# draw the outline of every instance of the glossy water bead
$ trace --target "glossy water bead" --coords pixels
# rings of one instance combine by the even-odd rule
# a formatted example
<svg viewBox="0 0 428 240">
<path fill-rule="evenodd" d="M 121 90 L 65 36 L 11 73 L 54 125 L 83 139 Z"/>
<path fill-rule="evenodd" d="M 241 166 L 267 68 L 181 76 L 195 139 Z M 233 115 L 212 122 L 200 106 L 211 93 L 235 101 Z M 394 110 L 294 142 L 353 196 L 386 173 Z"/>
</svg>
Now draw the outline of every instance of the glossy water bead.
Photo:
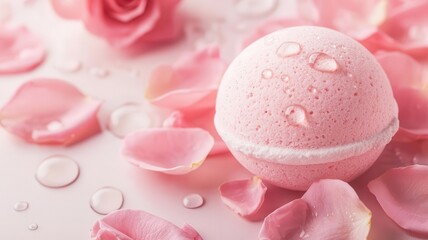
<svg viewBox="0 0 428 240">
<path fill-rule="evenodd" d="M 326 28 L 305 26 L 284 29 L 265 36 L 243 50 L 230 65 L 224 76 L 219 88 L 216 107 L 215 124 L 220 135 L 238 161 L 251 172 L 269 182 L 285 188 L 300 190 L 305 190 L 316 180 L 326 178 L 336 178 L 349 181 L 360 175 L 370 167 L 398 129 L 397 108 L 389 82 L 381 67 L 371 53 L 353 39 L 343 34 Z"/>
</svg>

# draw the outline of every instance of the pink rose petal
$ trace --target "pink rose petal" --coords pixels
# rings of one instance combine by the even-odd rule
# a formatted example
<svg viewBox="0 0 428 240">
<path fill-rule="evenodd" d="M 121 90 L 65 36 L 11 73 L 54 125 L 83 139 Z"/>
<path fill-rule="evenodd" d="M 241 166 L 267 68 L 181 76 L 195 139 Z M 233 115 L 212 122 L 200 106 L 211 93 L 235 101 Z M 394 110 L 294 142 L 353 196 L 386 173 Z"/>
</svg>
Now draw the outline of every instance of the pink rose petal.
<svg viewBox="0 0 428 240">
<path fill-rule="evenodd" d="M 319 24 L 326 27 L 332 28 L 350 35 L 358 40 L 367 38 L 376 32 L 378 27 L 384 22 L 387 16 L 388 6 L 388 2 L 385 0 L 368 0 L 364 1 L 354 0 L 343 1 L 325 0 L 312 0 L 317 10 L 318 19 L 315 21 Z"/>
<path fill-rule="evenodd" d="M 223 153 L 228 152 L 228 148 L 218 134 L 215 128 L 214 124 L 214 120 L 215 108 L 209 108 L 200 111 L 188 112 L 175 111 L 170 114 L 164 121 L 163 126 L 165 127 L 188 128 L 201 128 L 209 132 L 213 137 L 215 141 L 214 145 L 209 155 L 219 154 Z"/>
<path fill-rule="evenodd" d="M 173 224 L 161 218 L 155 216 L 143 211 L 133 210 L 119 210 L 108 215 L 97 221 L 97 223 L 92 227 L 91 238 L 94 240 L 156 240 L 164 239 L 185 240 L 202 240 L 202 237 L 191 226 L 186 225 L 181 229 Z"/>
<path fill-rule="evenodd" d="M 139 130 L 125 137 L 122 153 L 129 162 L 144 169 L 177 175 L 186 174 L 196 169 L 202 164 L 214 145 L 214 140 L 208 132 L 202 129 L 196 128 L 153 128 L 148 129 Z"/>
<path fill-rule="evenodd" d="M 340 180 L 326 179 L 313 183 L 302 198 L 291 202 L 276 210 L 266 217 L 259 235 L 260 239 L 278 240 L 283 239 L 338 239 L 357 240 L 366 239 L 370 228 L 371 212 L 360 200 L 354 190 L 346 183 Z"/>
<path fill-rule="evenodd" d="M 408 143 L 397 143 L 395 149 L 396 154 L 400 161 L 409 165 L 413 164 L 428 165 L 428 141 L 426 140 L 424 141 L 416 141 Z"/>
<path fill-rule="evenodd" d="M 206 98 L 213 99 L 211 96 L 216 93 L 219 83 L 226 68 L 226 63 L 219 57 L 219 48 L 216 46 L 211 46 L 191 54 L 185 56 L 180 59 L 172 66 L 164 65 L 159 67 L 154 70 L 148 84 L 145 97 L 150 100 L 152 104 L 162 107 L 174 109 L 195 108 L 200 108 L 199 104 L 203 103 L 206 108 Z"/>
<path fill-rule="evenodd" d="M 378 201 L 387 215 L 400 226 L 405 229 L 428 237 L 428 201 L 425 200 L 428 195 L 428 189 L 426 183 L 428 175 L 428 166 L 418 165 L 404 167 L 392 169 L 376 179 L 370 182 L 368 186 L 370 191 L 375 195 Z"/>
<path fill-rule="evenodd" d="M 400 129 L 394 139 L 400 141 L 406 141 L 418 139 L 428 139 L 428 95 L 424 89 L 426 87 L 426 83 L 424 82 L 423 69 L 422 65 L 408 55 L 398 52 L 383 52 L 376 54 L 377 58 L 387 75 L 393 88 L 395 98 L 398 104 L 399 110 Z"/>
<path fill-rule="evenodd" d="M 305 25 L 312 25 L 315 23 L 311 21 L 298 18 L 291 18 L 289 19 L 277 19 L 269 20 L 265 22 L 259 26 L 255 28 L 255 30 L 250 33 L 243 41 L 242 46 L 244 48 L 249 45 L 253 42 L 266 35 L 281 29 L 289 27 Z"/>
<path fill-rule="evenodd" d="M 4 25 L 0 25 L 0 74 L 8 74 L 25 72 L 33 69 L 42 63 L 45 58 L 45 50 L 39 39 L 24 27 L 13 27 Z"/>
<path fill-rule="evenodd" d="M 56 13 L 61 17 L 67 19 L 80 19 L 84 16 L 85 10 L 85 4 L 86 4 L 85 0 L 50 0 L 52 6 Z"/>
<path fill-rule="evenodd" d="M 256 213 L 261 206 L 264 200 L 265 194 L 267 190 L 261 179 L 257 177 L 253 177 L 252 179 L 244 180 L 238 180 L 232 181 L 222 184 L 219 188 L 222 202 L 234 211 L 241 216 L 249 216 Z"/>
<path fill-rule="evenodd" d="M 0 109 L 0 122 L 3 127 L 11 133 L 29 142 L 41 144 L 56 144 L 69 145 L 80 141 L 91 136 L 101 130 L 97 117 L 97 113 L 101 103 L 84 95 L 74 86 L 64 81 L 51 79 L 39 79 L 27 82 L 20 87 L 15 94 L 4 107 Z"/>
</svg>

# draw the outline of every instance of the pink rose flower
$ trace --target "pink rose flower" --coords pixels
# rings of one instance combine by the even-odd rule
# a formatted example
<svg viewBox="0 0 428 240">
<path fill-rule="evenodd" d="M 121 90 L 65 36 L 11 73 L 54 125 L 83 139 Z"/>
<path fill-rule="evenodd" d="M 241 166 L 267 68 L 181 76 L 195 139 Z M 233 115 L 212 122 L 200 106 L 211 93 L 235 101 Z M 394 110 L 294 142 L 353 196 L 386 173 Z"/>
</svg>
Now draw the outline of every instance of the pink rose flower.
<svg viewBox="0 0 428 240">
<path fill-rule="evenodd" d="M 82 20 L 87 30 L 96 35 L 105 38 L 113 47 L 123 48 L 143 44 L 150 44 L 173 40 L 179 36 L 181 32 L 180 23 L 175 13 L 176 8 L 180 0 L 77 0 L 73 1 L 63 0 L 51 0 L 53 7 L 58 14 L 62 17 L 70 19 L 78 19 Z"/>
</svg>

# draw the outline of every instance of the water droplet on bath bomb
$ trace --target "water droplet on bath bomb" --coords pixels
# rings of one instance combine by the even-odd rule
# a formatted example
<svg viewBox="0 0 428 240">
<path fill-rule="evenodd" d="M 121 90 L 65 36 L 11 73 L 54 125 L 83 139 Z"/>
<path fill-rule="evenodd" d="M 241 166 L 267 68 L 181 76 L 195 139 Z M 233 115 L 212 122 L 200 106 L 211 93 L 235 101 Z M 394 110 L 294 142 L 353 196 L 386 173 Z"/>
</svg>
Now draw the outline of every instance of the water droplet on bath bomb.
<svg viewBox="0 0 428 240">
<path fill-rule="evenodd" d="M 278 5 L 278 0 L 236 0 L 233 2 L 235 2 L 234 6 L 235 10 L 239 15 L 247 17 L 254 17 L 266 15 L 272 12 Z"/>
<path fill-rule="evenodd" d="M 296 126 L 306 126 L 307 124 L 307 117 L 305 108 L 299 105 L 292 105 L 288 107 L 287 107 L 285 111 L 285 114 L 287 122 L 291 125 Z"/>
<path fill-rule="evenodd" d="M 145 128 L 148 128 L 152 126 L 152 121 L 148 113 L 144 111 L 143 107 L 139 104 L 135 103 L 129 103 L 122 105 L 115 109 L 110 115 L 108 124 L 107 129 L 116 136 L 120 138 L 124 137 L 128 134 L 137 130 Z"/>
<path fill-rule="evenodd" d="M 28 230 L 33 231 L 37 230 L 38 229 L 38 225 L 34 223 L 29 225 L 28 226 Z"/>
<path fill-rule="evenodd" d="M 50 122 L 47 126 L 47 130 L 52 131 L 50 132 L 54 132 L 62 130 L 64 127 L 64 125 L 59 121 L 54 121 Z"/>
<path fill-rule="evenodd" d="M 283 42 L 277 50 L 276 55 L 282 58 L 284 58 L 294 56 L 300 53 L 301 51 L 301 45 L 295 42 Z"/>
<path fill-rule="evenodd" d="M 79 175 L 79 167 L 77 163 L 72 159 L 66 156 L 59 155 L 55 155 L 49 157 L 42 161 L 37 170 L 36 174 L 36 178 L 38 182 L 44 186 L 54 188 L 64 187 L 69 185 L 77 179 Z"/>
<path fill-rule="evenodd" d="M 54 63 L 54 68 L 62 72 L 68 72 L 73 73 L 71 72 L 76 72 L 81 69 L 82 64 L 81 63 L 81 62 L 77 60 L 69 59 L 70 60 L 65 60 L 59 61 Z"/>
<path fill-rule="evenodd" d="M 188 195 L 183 198 L 183 203 L 184 207 L 191 209 L 197 208 L 201 207 L 204 203 L 204 200 L 202 196 L 198 194 L 193 193 Z"/>
<path fill-rule="evenodd" d="M 264 69 L 266 70 L 263 70 L 261 75 L 263 79 L 271 79 L 273 76 L 273 71 L 269 69 Z"/>
<path fill-rule="evenodd" d="M 328 55 L 324 53 L 314 53 L 310 55 L 309 60 L 309 65 L 313 68 L 319 71 L 324 72 L 335 72 L 339 67 L 335 59 Z"/>
<path fill-rule="evenodd" d="M 290 78 L 288 75 L 284 74 L 281 75 L 281 79 L 283 82 L 287 82 L 291 79 Z"/>
<path fill-rule="evenodd" d="M 122 207 L 124 200 L 123 195 L 121 191 L 115 188 L 111 187 L 105 187 L 98 189 L 92 196 L 90 200 L 90 206 L 96 213 L 104 215 L 119 209 Z"/>
<path fill-rule="evenodd" d="M 25 201 L 19 201 L 15 203 L 14 206 L 14 210 L 18 212 L 20 211 L 24 211 L 28 209 L 29 205 L 29 203 Z"/>
<path fill-rule="evenodd" d="M 96 67 L 91 67 L 89 70 L 90 74 L 94 76 L 99 78 L 103 78 L 107 77 L 109 73 L 108 70 Z"/>
<path fill-rule="evenodd" d="M 308 92 L 313 93 L 314 93 L 314 94 L 318 92 L 318 90 L 314 87 L 311 85 L 307 88 Z"/>
</svg>

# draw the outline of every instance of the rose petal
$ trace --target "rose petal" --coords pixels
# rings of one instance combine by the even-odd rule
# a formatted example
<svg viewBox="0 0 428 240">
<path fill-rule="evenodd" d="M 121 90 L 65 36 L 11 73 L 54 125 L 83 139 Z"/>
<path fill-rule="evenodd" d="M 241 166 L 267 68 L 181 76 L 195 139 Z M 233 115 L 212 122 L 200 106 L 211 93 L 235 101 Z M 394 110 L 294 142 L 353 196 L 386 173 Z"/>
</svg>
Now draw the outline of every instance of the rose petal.
<svg viewBox="0 0 428 240">
<path fill-rule="evenodd" d="M 244 180 L 238 180 L 232 181 L 222 184 L 219 188 L 221 199 L 225 205 L 226 205 L 239 215 L 244 216 L 249 216 L 257 212 L 261 206 L 264 200 L 267 189 L 259 177 L 253 177 L 252 179 Z"/>
<path fill-rule="evenodd" d="M 211 46 L 188 55 L 184 56 L 180 59 L 172 66 L 160 66 L 154 70 L 148 84 L 145 96 L 153 104 L 162 107 L 174 109 L 197 108 L 199 103 L 207 97 L 213 95 L 216 91 L 222 76 L 226 68 L 226 63 L 219 57 L 219 48 L 216 46 Z"/>
<path fill-rule="evenodd" d="M 45 50 L 39 39 L 24 27 L 13 27 L 4 25 L 0 25 L 0 74 L 7 74 L 25 72 L 33 69 L 42 63 L 45 58 Z"/>
<path fill-rule="evenodd" d="M 56 13 L 61 17 L 67 19 L 80 19 L 84 16 L 85 10 L 85 4 L 86 4 L 85 0 L 51 0 L 51 4 Z"/>
<path fill-rule="evenodd" d="M 377 47 L 381 49 L 394 50 L 402 51 L 415 57 L 422 58 L 426 57 L 428 53 L 428 40 L 427 36 L 428 32 L 428 27 L 426 23 L 428 20 L 428 16 L 426 13 L 428 10 L 428 1 L 406 1 L 408 2 L 393 10 L 392 12 L 380 29 L 385 36 L 377 37 L 371 40 L 372 44 L 377 44 Z"/>
<path fill-rule="evenodd" d="M 384 22 L 387 16 L 388 6 L 388 0 L 368 0 L 364 1 L 354 0 L 342 1 L 338 2 L 333 0 L 312 0 L 318 12 L 318 18 L 317 23 L 323 26 L 332 28 L 348 34 L 357 39 L 365 39 L 377 31 L 378 26 Z"/>
<path fill-rule="evenodd" d="M 428 174 L 428 166 L 416 165 L 392 169 L 376 179 L 370 182 L 368 186 L 370 191 L 375 195 L 378 201 L 387 215 L 400 226 L 404 229 L 428 236 L 428 201 L 426 201 L 426 196 L 428 196 L 428 189 L 425 184 Z"/>
<path fill-rule="evenodd" d="M 191 226 L 186 225 L 181 229 L 173 224 L 161 218 L 155 216 L 143 211 L 133 210 L 120 210 L 109 214 L 101 219 L 92 227 L 91 238 L 95 240 L 114 240 L 118 239 L 125 240 L 154 240 L 165 239 L 188 240 L 202 240 L 202 237 Z"/>
<path fill-rule="evenodd" d="M 397 143 L 395 149 L 396 154 L 400 160 L 400 161 L 409 165 L 413 164 L 428 165 L 428 141 L 424 140 L 426 141 L 419 141 L 407 143 Z"/>
<path fill-rule="evenodd" d="M 394 90 L 400 87 L 409 87 L 414 86 L 419 87 L 421 84 L 423 73 L 423 69 L 420 63 L 415 60 L 409 56 L 403 53 L 399 52 L 380 52 L 375 55 L 387 75 Z M 407 69 L 404 72 L 403 69 Z"/>
<path fill-rule="evenodd" d="M 281 239 L 341 239 L 354 240 L 366 239 L 370 228 L 371 212 L 360 200 L 354 190 L 346 183 L 340 180 L 326 179 L 312 184 L 300 200 L 296 200 L 289 203 L 278 209 L 266 217 L 259 235 L 261 239 L 268 239 L 272 240 Z"/>
<path fill-rule="evenodd" d="M 268 34 L 284 28 L 296 26 L 307 25 L 312 25 L 315 23 L 314 22 L 307 20 L 306 20 L 299 18 L 292 18 L 288 19 L 277 19 L 269 20 L 265 22 L 261 25 L 255 28 L 255 30 L 250 33 L 243 41 L 242 46 L 242 48 L 244 48 L 251 44 L 251 43 Z"/>
<path fill-rule="evenodd" d="M 97 113 L 100 106 L 100 102 L 83 95 L 77 88 L 64 81 L 51 79 L 40 79 L 30 81 L 22 85 L 15 94 L 9 101 L 0 111 L 0 124 L 7 130 L 13 134 L 29 142 L 41 144 L 58 144 L 69 145 L 80 141 L 96 133 L 100 132 L 101 129 L 97 117 Z"/>
<path fill-rule="evenodd" d="M 196 128 L 154 128 L 150 129 L 145 129 L 137 131 L 125 137 L 122 153 L 127 160 L 133 164 L 144 169 L 177 175 L 186 174 L 198 168 L 203 162 L 211 150 L 214 144 L 214 140 L 208 132 L 204 130 Z"/>
<path fill-rule="evenodd" d="M 165 127 L 188 128 L 201 128 L 209 132 L 213 137 L 215 141 L 214 145 L 209 155 L 219 154 L 223 153 L 228 152 L 228 148 L 218 134 L 215 128 L 214 124 L 214 120 L 215 108 L 209 108 L 200 111 L 192 112 L 187 112 L 175 111 L 170 114 L 164 121 L 163 126 Z"/>
</svg>

